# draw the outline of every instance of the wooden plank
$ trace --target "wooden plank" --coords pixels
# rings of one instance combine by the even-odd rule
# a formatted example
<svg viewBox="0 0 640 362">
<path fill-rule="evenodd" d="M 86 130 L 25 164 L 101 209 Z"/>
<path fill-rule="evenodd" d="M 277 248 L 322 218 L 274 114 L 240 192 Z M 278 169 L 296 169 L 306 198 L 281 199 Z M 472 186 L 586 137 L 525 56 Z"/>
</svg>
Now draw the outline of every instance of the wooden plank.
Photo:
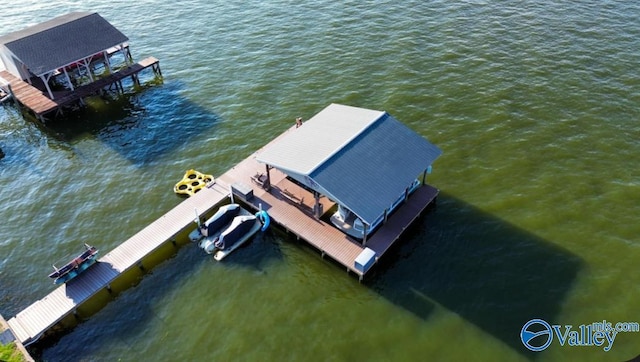
<svg viewBox="0 0 640 362">
<path fill-rule="evenodd" d="M 428 185 L 423 185 L 412 194 L 405 203 L 400 206 L 388 219 L 386 223 L 381 226 L 379 230 L 375 232 L 367 242 L 367 246 L 376 252 L 378 256 L 384 255 L 391 246 L 399 239 L 401 235 L 415 220 L 437 196 L 439 191 L 435 188 Z"/>
<path fill-rule="evenodd" d="M 87 270 L 80 276 L 57 288 L 48 295 L 32 304 L 8 321 L 21 343 L 27 345 L 35 340 L 47 330 L 99 291 L 105 288 L 124 271 L 136 266 L 139 261 L 175 235 L 191 224 L 195 218 L 193 206 L 197 204 L 199 214 L 202 215 L 210 211 L 213 206 L 225 199 L 228 195 L 213 189 L 205 189 L 181 203 L 107 254 L 98 260 L 98 263 Z"/>
<path fill-rule="evenodd" d="M 45 96 L 43 92 L 29 84 L 16 77 L 12 74 L 5 70 L 0 72 L 0 76 L 9 82 L 15 97 L 17 100 L 28 108 L 32 110 L 37 114 L 41 114 L 57 109 L 58 104 L 46 96 Z"/>
<path fill-rule="evenodd" d="M 256 209 L 261 205 L 268 212 L 272 220 L 296 235 L 358 275 L 363 274 L 355 268 L 355 259 L 363 249 L 362 246 L 334 227 L 313 216 L 313 207 L 315 200 L 312 193 L 304 189 L 298 185 L 286 179 L 286 175 L 273 168 L 270 173 L 272 187 L 270 191 L 266 191 L 256 184 L 251 182 L 251 177 L 255 175 L 256 171 L 264 170 L 264 165 L 258 163 L 254 157 L 249 157 L 218 178 L 228 183 L 242 182 L 254 189 L 254 199 L 246 201 Z M 294 202 L 281 191 L 286 189 L 298 199 L 304 199 L 305 203 Z M 322 201 L 324 210 L 328 210 L 335 204 L 323 196 Z"/>
</svg>

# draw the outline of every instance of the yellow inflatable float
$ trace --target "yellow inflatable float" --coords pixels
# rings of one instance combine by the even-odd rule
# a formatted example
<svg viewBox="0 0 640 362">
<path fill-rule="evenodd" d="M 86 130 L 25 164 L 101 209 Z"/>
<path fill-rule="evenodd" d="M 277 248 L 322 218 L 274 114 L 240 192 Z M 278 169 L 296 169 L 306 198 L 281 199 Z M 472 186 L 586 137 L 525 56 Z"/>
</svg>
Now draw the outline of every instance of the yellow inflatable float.
<svg viewBox="0 0 640 362">
<path fill-rule="evenodd" d="M 203 188 L 209 183 L 213 181 L 214 179 L 212 175 L 204 174 L 195 170 L 191 169 L 186 172 L 182 180 L 175 184 L 174 189 L 175 193 L 184 195 L 191 196 L 199 191 Z"/>
</svg>

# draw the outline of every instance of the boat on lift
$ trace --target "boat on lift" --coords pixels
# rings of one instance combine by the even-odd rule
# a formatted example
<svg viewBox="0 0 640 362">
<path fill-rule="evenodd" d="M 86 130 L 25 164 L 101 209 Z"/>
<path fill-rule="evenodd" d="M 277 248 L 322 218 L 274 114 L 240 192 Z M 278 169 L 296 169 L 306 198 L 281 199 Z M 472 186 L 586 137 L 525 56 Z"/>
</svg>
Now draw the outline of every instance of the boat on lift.
<svg viewBox="0 0 640 362">
<path fill-rule="evenodd" d="M 236 204 L 230 204 L 222 207 L 208 220 L 191 233 L 189 237 L 193 241 L 199 241 L 199 247 L 209 254 L 213 254 L 215 260 L 221 260 L 250 239 L 259 230 L 265 231 L 268 227 L 270 223 L 270 218 L 267 212 L 263 210 L 259 211 L 254 215 Z"/>
<path fill-rule="evenodd" d="M 215 238 L 227 226 L 230 224 L 234 217 L 238 216 L 243 209 L 238 204 L 232 203 L 220 207 L 216 213 L 205 222 L 202 224 L 196 210 L 196 219 L 195 221 L 199 226 L 189 234 L 189 239 L 193 242 L 197 242 L 206 237 Z M 249 215 L 249 212 L 245 213 Z"/>
</svg>

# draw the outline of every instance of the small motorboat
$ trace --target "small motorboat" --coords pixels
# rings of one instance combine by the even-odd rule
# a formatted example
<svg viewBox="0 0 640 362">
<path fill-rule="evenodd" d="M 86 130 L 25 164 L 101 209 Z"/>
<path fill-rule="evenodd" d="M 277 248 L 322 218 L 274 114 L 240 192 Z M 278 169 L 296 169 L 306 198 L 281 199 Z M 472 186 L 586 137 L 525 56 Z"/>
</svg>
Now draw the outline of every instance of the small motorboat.
<svg viewBox="0 0 640 362">
<path fill-rule="evenodd" d="M 60 284 L 65 283 L 74 278 L 87 269 L 96 262 L 96 257 L 98 253 L 98 249 L 85 243 L 86 250 L 77 256 L 60 268 L 53 265 L 55 271 L 49 274 L 50 278 L 54 279 L 54 284 Z"/>
<path fill-rule="evenodd" d="M 199 247 L 209 254 L 213 254 L 216 260 L 221 260 L 243 244 L 259 230 L 265 231 L 270 223 L 269 215 L 263 210 L 258 211 L 255 215 L 235 204 L 230 204 L 222 207 L 203 225 L 198 228 L 200 237 Z M 195 231 L 190 234 L 190 238 L 194 240 L 191 236 L 196 236 Z M 230 218 L 230 222 L 225 221 Z"/>
<path fill-rule="evenodd" d="M 258 218 L 254 215 L 245 215 L 234 218 L 231 224 L 213 243 L 215 247 L 214 259 L 220 261 L 243 244 L 261 228 L 261 224 Z"/>
</svg>

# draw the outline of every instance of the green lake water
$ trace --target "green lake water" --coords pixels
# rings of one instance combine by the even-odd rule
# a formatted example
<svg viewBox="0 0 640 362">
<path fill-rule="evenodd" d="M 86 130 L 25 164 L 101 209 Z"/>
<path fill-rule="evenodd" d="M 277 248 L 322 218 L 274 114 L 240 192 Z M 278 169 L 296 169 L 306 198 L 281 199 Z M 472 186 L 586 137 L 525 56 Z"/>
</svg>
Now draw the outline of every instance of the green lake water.
<svg viewBox="0 0 640 362">
<path fill-rule="evenodd" d="M 260 235 L 220 264 L 188 244 L 77 327 L 34 351 L 37 359 L 48 361 L 218 361 L 239 360 L 280 361 L 572 360 L 621 361 L 640 355 L 640 333 L 618 333 L 612 348 L 561 346 L 556 338 L 544 352 L 529 352 L 519 339 L 523 324 L 536 317 L 561 326 L 597 322 L 640 322 L 640 222 L 640 5 L 626 1 L 502 1 L 256 2 L 64 1 L 28 0 L 3 4 L 0 35 L 76 10 L 97 11 L 129 37 L 134 59 L 153 55 L 160 60 L 164 82 L 108 102 L 91 100 L 87 109 L 45 126 L 20 114 L 14 106 L 0 106 L 0 146 L 7 156 L 0 163 L 0 313 L 8 319 L 55 288 L 47 276 L 52 263 L 75 253 L 85 240 L 107 253 L 182 201 L 171 189 L 188 168 L 218 176 L 292 125 L 296 116 L 308 119 L 332 102 L 386 111 L 444 150 L 428 180 L 441 191 L 436 208 L 422 217 L 362 283 L 336 264 L 322 258 L 314 249 L 276 230 Z"/>
</svg>

